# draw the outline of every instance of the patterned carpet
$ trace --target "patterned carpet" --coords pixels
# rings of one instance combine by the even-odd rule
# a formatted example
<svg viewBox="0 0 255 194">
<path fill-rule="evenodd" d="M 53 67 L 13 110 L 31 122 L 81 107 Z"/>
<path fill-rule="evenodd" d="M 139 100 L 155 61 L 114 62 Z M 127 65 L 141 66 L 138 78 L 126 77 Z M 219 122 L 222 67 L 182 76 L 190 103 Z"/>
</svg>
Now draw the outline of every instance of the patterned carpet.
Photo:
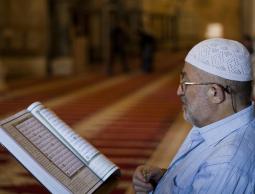
<svg viewBox="0 0 255 194">
<path fill-rule="evenodd" d="M 82 76 L 70 79 L 58 79 L 44 82 L 40 81 L 36 82 L 31 86 L 30 82 L 26 83 L 26 91 L 20 86 L 11 90 L 7 93 L 3 93 L 0 98 L 0 116 L 4 116 L 23 108 L 35 101 L 40 101 L 53 110 L 60 118 L 66 122 L 78 133 L 90 142 L 121 168 L 122 175 L 116 187 L 110 194 L 118 194 L 133 193 L 131 184 L 131 180 L 134 169 L 139 165 L 148 162 L 155 164 L 167 163 L 177 148 L 187 131 L 176 132 L 170 127 L 184 121 L 179 119 L 180 107 L 180 103 L 176 93 L 181 65 L 182 55 L 173 58 L 167 65 L 163 57 L 158 62 L 162 68 L 154 73 L 150 74 L 133 73 L 126 75 L 119 75 L 112 77 L 108 77 L 99 74 Z M 19 163 L 2 148 L 0 148 L 0 194 L 37 194 L 48 193 Z M 163 152 L 166 157 L 162 159 L 156 155 Z"/>
</svg>

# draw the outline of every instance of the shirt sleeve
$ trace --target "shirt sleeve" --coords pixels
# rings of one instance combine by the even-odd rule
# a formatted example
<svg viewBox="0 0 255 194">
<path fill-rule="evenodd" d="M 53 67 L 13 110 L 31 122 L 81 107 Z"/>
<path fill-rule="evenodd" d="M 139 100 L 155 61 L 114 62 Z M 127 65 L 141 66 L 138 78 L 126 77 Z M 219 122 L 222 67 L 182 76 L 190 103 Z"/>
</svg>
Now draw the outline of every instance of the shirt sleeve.
<svg viewBox="0 0 255 194">
<path fill-rule="evenodd" d="M 231 167 L 229 164 L 218 164 L 216 165 L 207 166 L 202 168 L 201 168 L 195 177 L 193 181 L 192 187 L 192 191 L 191 193 L 201 194 L 230 193 L 236 194 L 245 193 L 253 193 L 252 189 L 253 189 L 251 184 L 249 184 L 249 178 L 247 174 L 236 168 Z"/>
</svg>

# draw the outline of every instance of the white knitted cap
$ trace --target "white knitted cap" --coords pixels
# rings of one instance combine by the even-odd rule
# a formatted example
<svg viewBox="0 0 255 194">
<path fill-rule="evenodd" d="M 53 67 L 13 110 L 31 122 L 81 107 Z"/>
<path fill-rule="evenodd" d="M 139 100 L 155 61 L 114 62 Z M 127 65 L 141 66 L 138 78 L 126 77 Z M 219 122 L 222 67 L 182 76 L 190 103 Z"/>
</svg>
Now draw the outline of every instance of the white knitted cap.
<svg viewBox="0 0 255 194">
<path fill-rule="evenodd" d="M 220 38 L 214 38 L 212 39 L 204 40 L 193 47 L 189 52 L 185 59 L 186 62 L 204 71 L 209 73 L 226 79 L 238 81 L 248 81 L 252 80 L 252 69 L 251 58 L 249 53 L 245 47 L 240 43 L 236 41 Z"/>
</svg>

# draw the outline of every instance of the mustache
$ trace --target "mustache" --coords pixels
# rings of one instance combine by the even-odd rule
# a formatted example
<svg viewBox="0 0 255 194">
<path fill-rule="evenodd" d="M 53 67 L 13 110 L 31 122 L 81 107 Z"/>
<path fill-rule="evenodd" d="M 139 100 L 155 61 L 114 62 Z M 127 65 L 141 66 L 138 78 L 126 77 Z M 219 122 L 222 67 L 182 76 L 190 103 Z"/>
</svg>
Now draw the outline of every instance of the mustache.
<svg viewBox="0 0 255 194">
<path fill-rule="evenodd" d="M 182 97 L 180 98 L 182 103 L 185 104 L 186 104 L 186 98 L 184 96 L 180 96 Z"/>
</svg>

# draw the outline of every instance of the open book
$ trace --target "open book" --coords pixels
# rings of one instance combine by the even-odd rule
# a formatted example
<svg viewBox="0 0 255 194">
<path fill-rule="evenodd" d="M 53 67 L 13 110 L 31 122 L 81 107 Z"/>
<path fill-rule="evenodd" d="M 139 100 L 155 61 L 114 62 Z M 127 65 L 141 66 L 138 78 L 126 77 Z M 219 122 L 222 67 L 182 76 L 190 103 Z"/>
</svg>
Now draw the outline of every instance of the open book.
<svg viewBox="0 0 255 194">
<path fill-rule="evenodd" d="M 25 110 L 19 112 L 0 122 L 0 143 L 29 171 L 52 193 L 61 194 L 73 193 L 77 194 L 92 193 L 108 179 L 111 175 L 119 173 L 119 168 L 109 160 L 88 142 L 79 136 L 66 124 L 51 111 L 38 102 L 35 102 Z"/>
</svg>

